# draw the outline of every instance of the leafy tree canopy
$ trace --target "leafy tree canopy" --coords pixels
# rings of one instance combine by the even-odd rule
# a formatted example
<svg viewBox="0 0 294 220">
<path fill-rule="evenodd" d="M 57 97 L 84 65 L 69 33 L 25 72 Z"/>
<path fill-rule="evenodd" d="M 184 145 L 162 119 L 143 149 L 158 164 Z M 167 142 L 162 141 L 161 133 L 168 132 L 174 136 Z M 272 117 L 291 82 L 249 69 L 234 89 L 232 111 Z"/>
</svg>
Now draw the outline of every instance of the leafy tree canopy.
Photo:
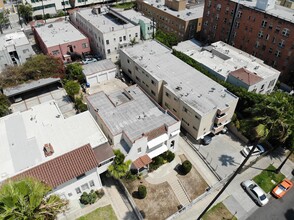
<svg viewBox="0 0 294 220">
<path fill-rule="evenodd" d="M 0 94 L 0 117 L 2 117 L 9 114 L 10 112 L 9 108 L 10 104 L 10 103 L 7 97 L 1 93 Z"/>
<path fill-rule="evenodd" d="M 29 22 L 32 20 L 33 9 L 31 5 L 29 4 L 19 4 L 18 7 L 19 13 L 23 18 L 27 24 Z"/>
<path fill-rule="evenodd" d="M 67 81 L 64 87 L 67 93 L 70 97 L 74 98 L 75 95 L 79 93 L 80 89 L 80 87 L 79 83 L 78 83 L 74 81 Z"/>
<path fill-rule="evenodd" d="M 51 189 L 50 187 L 36 180 L 29 178 L 24 179 L 15 181 L 8 181 L 3 184 L 0 189 L 0 219 L 16 219 L 45 220 L 52 220 L 56 218 L 57 214 L 61 212 L 67 207 L 68 201 L 60 198 L 58 195 L 53 195 L 47 196 Z"/>
<path fill-rule="evenodd" d="M 3 33 L 3 27 L 10 22 L 9 21 L 9 20 L 7 16 L 7 11 L 3 11 L 1 12 L 0 13 L 0 31 L 2 35 Z"/>
<path fill-rule="evenodd" d="M 66 67 L 66 79 L 71 80 L 77 80 L 81 83 L 83 83 L 85 80 L 85 78 L 83 74 L 83 69 L 81 64 L 77 63 L 71 63 L 73 64 L 68 64 Z"/>
<path fill-rule="evenodd" d="M 156 32 L 155 38 L 160 42 L 167 46 L 167 47 L 172 48 L 172 46 L 175 46 L 178 42 L 177 38 L 175 34 L 166 33 L 159 29 Z"/>
<path fill-rule="evenodd" d="M 122 154 L 120 150 L 114 150 L 115 157 L 114 162 L 113 164 L 108 167 L 108 171 L 110 174 L 112 176 L 117 179 L 119 179 L 125 176 L 128 172 L 130 168 L 131 162 L 132 164 L 131 160 L 124 162 L 125 157 L 123 153 Z"/>
</svg>

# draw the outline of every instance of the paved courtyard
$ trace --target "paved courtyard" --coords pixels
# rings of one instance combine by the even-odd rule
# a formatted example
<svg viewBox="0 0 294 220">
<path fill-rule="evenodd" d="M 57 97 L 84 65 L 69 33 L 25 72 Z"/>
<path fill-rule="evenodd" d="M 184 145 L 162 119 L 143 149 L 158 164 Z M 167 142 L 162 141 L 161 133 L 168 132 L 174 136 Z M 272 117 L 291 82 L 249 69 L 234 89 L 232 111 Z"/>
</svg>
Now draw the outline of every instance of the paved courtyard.
<svg viewBox="0 0 294 220">
<path fill-rule="evenodd" d="M 51 100 L 56 100 L 57 104 L 65 118 L 72 116 L 76 114 L 76 112 L 74 108 L 74 104 L 72 103 L 70 99 L 67 95 L 64 89 L 60 88 L 59 89 L 49 92 L 43 94 L 32 98 L 27 99 L 21 102 L 12 104 L 11 106 L 12 112 L 16 112 L 21 111 L 19 112 L 25 111 L 32 107 Z"/>
</svg>

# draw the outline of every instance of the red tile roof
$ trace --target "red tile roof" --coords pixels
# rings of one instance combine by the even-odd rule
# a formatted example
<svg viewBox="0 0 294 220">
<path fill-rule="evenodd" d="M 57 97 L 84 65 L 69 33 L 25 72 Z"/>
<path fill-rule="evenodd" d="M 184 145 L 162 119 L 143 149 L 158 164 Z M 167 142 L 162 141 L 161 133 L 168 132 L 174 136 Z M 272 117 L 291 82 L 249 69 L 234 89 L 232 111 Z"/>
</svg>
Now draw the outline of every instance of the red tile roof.
<svg viewBox="0 0 294 220">
<path fill-rule="evenodd" d="M 145 155 L 141 157 L 140 157 L 133 162 L 134 166 L 138 169 L 139 169 L 151 163 L 152 161 L 150 157 L 146 154 L 147 155 Z"/>
<path fill-rule="evenodd" d="M 18 178 L 30 176 L 35 178 L 46 183 L 54 188 L 92 169 L 98 166 L 98 162 L 95 155 L 93 150 L 89 143 L 79 148 L 67 153 L 46 162 L 23 172 L 13 177 L 13 179 Z"/>
<path fill-rule="evenodd" d="M 229 75 L 231 75 L 236 78 L 242 81 L 248 85 L 253 85 L 261 81 L 263 78 L 260 77 L 255 74 L 244 68 L 241 68 L 231 72 Z"/>
<path fill-rule="evenodd" d="M 155 138 L 161 136 L 159 135 L 163 135 L 167 131 L 165 125 L 163 125 L 151 131 L 144 133 L 144 135 L 148 137 L 148 141 L 149 141 Z"/>
</svg>

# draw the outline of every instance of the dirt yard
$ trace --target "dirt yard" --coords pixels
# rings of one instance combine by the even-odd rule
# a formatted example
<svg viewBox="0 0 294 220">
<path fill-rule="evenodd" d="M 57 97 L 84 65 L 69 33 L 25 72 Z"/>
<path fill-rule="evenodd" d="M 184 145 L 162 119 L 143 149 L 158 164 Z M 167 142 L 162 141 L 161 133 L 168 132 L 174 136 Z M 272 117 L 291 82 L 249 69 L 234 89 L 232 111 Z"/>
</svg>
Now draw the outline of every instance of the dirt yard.
<svg viewBox="0 0 294 220">
<path fill-rule="evenodd" d="M 237 218 L 225 207 L 223 203 L 219 203 L 213 207 L 203 216 L 203 220 L 214 220 L 218 219 L 227 220 L 237 220 Z"/>
<path fill-rule="evenodd" d="M 158 220 L 165 219 L 176 212 L 178 210 L 177 206 L 180 205 L 174 193 L 168 183 L 166 182 L 159 184 L 154 185 L 149 183 L 143 179 L 141 180 L 136 180 L 132 182 L 123 182 L 132 196 L 139 210 L 143 213 L 145 214 L 145 219 L 154 220 Z M 147 196 L 143 199 L 137 199 L 137 189 L 140 184 L 145 185 L 147 189 Z"/>
<path fill-rule="evenodd" d="M 202 177 L 194 167 L 192 167 L 191 171 L 187 174 L 186 175 L 182 175 L 178 174 L 177 176 L 179 180 L 180 180 L 191 200 L 192 201 L 193 200 L 205 192 L 205 190 L 208 186 L 208 185 Z M 186 159 L 187 159 L 185 155 L 179 155 L 180 158 L 183 163 Z"/>
</svg>

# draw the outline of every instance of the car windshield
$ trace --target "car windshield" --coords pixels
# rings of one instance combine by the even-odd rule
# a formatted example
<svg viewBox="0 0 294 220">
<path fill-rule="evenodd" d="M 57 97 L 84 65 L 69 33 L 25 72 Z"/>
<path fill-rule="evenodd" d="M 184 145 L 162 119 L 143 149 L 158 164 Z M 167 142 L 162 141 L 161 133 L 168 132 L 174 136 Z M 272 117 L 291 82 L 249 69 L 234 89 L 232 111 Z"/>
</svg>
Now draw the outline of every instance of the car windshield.
<svg viewBox="0 0 294 220">
<path fill-rule="evenodd" d="M 262 200 L 266 199 L 266 196 L 264 194 L 260 196 L 260 200 L 262 201 Z"/>
<path fill-rule="evenodd" d="M 279 188 L 283 190 L 284 191 L 286 191 L 286 188 L 280 184 L 279 183 Z"/>
</svg>

